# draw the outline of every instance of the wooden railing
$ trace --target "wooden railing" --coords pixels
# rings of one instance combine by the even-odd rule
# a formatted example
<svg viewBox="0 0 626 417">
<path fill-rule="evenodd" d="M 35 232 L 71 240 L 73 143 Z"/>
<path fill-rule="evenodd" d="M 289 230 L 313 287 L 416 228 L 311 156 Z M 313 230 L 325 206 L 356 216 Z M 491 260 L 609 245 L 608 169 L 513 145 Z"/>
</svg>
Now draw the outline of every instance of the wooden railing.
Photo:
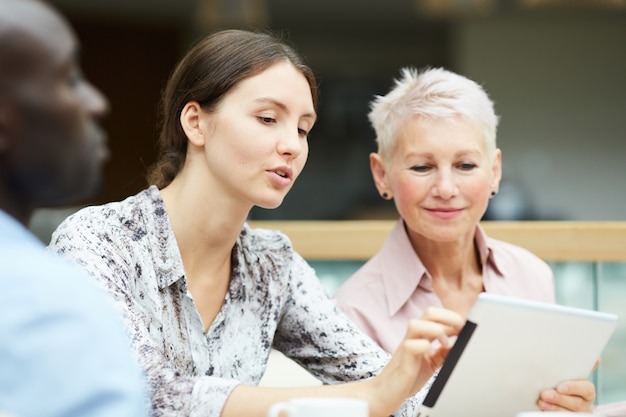
<svg viewBox="0 0 626 417">
<path fill-rule="evenodd" d="M 486 220 L 482 225 L 490 237 L 516 244 L 529 250 L 546 261 L 566 261 L 599 262 L 626 261 L 626 222 L 533 221 L 498 222 Z M 391 220 L 348 220 L 346 221 L 250 221 L 251 227 L 260 227 L 280 230 L 289 236 L 296 250 L 305 258 L 311 260 L 367 260 L 377 252 L 395 222 Z"/>
</svg>

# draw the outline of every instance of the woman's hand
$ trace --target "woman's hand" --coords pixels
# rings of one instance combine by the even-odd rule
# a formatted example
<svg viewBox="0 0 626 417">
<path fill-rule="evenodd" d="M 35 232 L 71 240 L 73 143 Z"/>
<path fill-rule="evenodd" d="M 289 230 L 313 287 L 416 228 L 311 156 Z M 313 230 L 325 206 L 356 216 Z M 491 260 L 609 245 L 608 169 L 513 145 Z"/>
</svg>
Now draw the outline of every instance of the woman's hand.
<svg viewBox="0 0 626 417">
<path fill-rule="evenodd" d="M 567 381 L 560 384 L 555 389 L 547 389 L 541 392 L 537 404 L 542 411 L 568 411 L 593 413 L 593 404 L 596 396 L 595 387 L 593 383 L 587 380 L 575 380 L 573 381 Z"/>
<path fill-rule="evenodd" d="M 576 380 L 563 382 L 553 389 L 548 389 L 541 392 L 537 404 L 543 411 L 558 411 L 593 412 L 593 403 L 596 397 L 595 385 L 587 380 Z M 592 372 L 596 370 L 600 362 L 600 357 L 595 362 Z"/>
<path fill-rule="evenodd" d="M 421 318 L 411 320 L 404 339 L 394 353 L 388 364 L 378 376 L 372 379 L 373 389 L 370 398 L 371 415 L 388 415 L 392 413 L 409 397 L 419 391 L 432 375 L 442 364 L 452 345 L 447 338 L 457 335 L 465 323 L 465 319 L 459 314 L 453 311 L 440 308 L 429 307 Z"/>
</svg>

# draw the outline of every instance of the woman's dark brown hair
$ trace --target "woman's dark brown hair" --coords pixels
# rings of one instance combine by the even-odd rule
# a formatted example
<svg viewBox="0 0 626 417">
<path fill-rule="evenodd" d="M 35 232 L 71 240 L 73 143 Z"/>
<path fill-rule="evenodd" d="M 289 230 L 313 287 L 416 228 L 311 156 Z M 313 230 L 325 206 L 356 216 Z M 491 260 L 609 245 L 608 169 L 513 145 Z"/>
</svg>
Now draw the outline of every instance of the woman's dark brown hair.
<svg viewBox="0 0 626 417">
<path fill-rule="evenodd" d="M 187 138 L 180 123 L 180 115 L 185 105 L 191 101 L 198 101 L 206 112 L 214 111 L 221 99 L 240 82 L 257 74 L 277 63 L 287 61 L 303 74 L 310 86 L 314 107 L 317 107 L 317 86 L 313 72 L 304 62 L 294 49 L 272 35 L 241 30 L 224 30 L 208 36 L 191 48 L 174 69 L 166 85 L 161 101 L 161 128 L 158 141 L 159 155 L 156 162 L 149 171 L 147 177 L 149 184 L 154 184 L 160 189 L 171 183 L 183 166 L 187 150 Z"/>
</svg>

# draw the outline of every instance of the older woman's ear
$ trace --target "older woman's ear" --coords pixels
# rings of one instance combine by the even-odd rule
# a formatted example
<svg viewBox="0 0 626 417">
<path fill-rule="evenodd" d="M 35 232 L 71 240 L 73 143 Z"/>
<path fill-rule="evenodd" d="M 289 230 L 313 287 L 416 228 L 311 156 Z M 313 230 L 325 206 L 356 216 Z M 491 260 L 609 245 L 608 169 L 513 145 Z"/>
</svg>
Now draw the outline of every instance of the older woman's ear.
<svg viewBox="0 0 626 417">
<path fill-rule="evenodd" d="M 496 149 L 494 154 L 492 170 L 493 174 L 493 185 L 492 191 L 497 193 L 499 189 L 499 184 L 501 180 L 502 176 L 502 154 L 500 149 Z"/>
<path fill-rule="evenodd" d="M 386 169 L 382 157 L 377 153 L 370 153 L 370 167 L 374 182 L 377 189 L 382 198 L 387 200 L 392 198 L 391 191 L 388 184 L 387 179 Z"/>
</svg>

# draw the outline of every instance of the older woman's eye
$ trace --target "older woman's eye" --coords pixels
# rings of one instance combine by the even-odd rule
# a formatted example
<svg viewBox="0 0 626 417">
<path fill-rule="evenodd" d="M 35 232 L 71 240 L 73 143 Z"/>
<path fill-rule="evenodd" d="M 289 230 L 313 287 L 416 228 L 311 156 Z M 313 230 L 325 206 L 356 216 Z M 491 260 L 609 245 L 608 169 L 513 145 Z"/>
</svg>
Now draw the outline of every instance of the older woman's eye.
<svg viewBox="0 0 626 417">
<path fill-rule="evenodd" d="M 416 172 L 427 172 L 430 168 L 429 166 L 423 165 L 418 165 L 414 166 L 410 169 Z"/>
<path fill-rule="evenodd" d="M 475 168 L 476 168 L 476 164 L 472 163 L 463 163 L 459 165 L 460 169 L 467 171 L 471 170 Z"/>
</svg>

